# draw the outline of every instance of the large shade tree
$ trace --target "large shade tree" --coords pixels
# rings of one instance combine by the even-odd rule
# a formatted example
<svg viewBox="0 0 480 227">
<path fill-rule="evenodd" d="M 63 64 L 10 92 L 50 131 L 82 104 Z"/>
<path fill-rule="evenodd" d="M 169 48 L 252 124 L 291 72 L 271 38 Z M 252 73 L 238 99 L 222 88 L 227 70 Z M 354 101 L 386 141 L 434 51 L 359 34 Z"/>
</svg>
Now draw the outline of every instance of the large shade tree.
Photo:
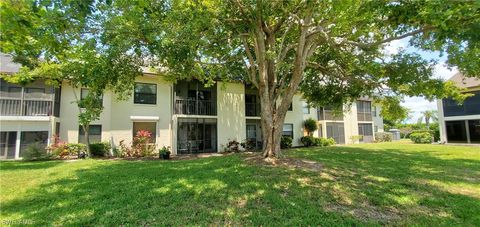
<svg viewBox="0 0 480 227">
<path fill-rule="evenodd" d="M 360 97 L 380 94 L 389 96 L 420 95 L 430 99 L 448 96 L 461 97 L 453 85 L 432 77 L 433 63 L 416 54 L 401 52 L 390 55 L 383 50 L 389 42 L 410 38 L 410 46 L 429 51 L 438 51 L 448 56 L 448 65 L 455 66 L 467 76 L 474 76 L 480 69 L 479 44 L 480 16 L 478 3 L 471 1 L 432 1 L 350 0 L 340 1 L 308 0 L 275 1 L 251 0 L 170 0 L 145 1 L 109 0 L 90 2 L 87 8 L 98 18 L 84 21 L 95 33 L 85 37 L 97 37 L 97 45 L 130 51 L 121 52 L 126 55 L 134 54 L 140 56 L 154 66 L 161 66 L 162 74 L 173 80 L 189 79 L 193 78 L 208 82 L 218 80 L 243 81 L 258 89 L 261 105 L 263 148 L 266 157 L 276 157 L 280 151 L 280 140 L 285 116 L 293 96 L 299 92 L 314 106 L 327 105 L 339 107 L 345 103 L 351 103 Z M 12 52 L 21 60 L 25 54 L 19 48 Z M 61 5 L 77 1 L 57 1 Z"/>
</svg>

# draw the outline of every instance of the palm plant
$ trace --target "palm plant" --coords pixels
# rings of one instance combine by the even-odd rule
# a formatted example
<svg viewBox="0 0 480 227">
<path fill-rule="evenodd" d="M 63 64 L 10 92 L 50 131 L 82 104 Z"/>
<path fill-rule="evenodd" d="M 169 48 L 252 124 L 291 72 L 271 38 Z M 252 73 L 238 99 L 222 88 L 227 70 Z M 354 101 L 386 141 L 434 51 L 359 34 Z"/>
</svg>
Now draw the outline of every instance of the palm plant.
<svg viewBox="0 0 480 227">
<path fill-rule="evenodd" d="M 425 120 L 426 128 L 429 129 L 430 125 L 430 121 L 434 122 L 438 120 L 437 111 L 433 110 L 427 110 L 422 112 L 422 116 L 418 119 L 418 123 L 421 124 L 423 120 L 424 118 Z"/>
</svg>

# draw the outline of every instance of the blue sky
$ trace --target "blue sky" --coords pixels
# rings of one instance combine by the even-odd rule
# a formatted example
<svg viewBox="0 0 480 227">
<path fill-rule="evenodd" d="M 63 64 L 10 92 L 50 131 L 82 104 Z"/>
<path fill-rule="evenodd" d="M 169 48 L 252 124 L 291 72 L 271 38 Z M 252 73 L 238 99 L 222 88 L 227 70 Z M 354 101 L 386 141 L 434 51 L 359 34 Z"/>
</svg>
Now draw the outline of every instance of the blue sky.
<svg viewBox="0 0 480 227">
<path fill-rule="evenodd" d="M 448 68 L 445 64 L 446 56 L 439 57 L 440 52 L 428 52 L 424 51 L 408 46 L 408 39 L 399 40 L 393 41 L 385 48 L 388 53 L 397 53 L 399 49 L 403 49 L 409 52 L 414 52 L 420 54 L 423 58 L 428 59 L 433 59 L 439 61 L 435 66 L 434 77 L 441 78 L 447 80 L 452 76 L 459 71 L 455 68 Z M 412 111 L 412 118 L 407 121 L 412 122 L 417 122 L 418 118 L 421 116 L 421 112 L 427 110 L 437 110 L 437 106 L 436 101 L 430 102 L 422 97 L 406 97 L 402 105 L 408 108 Z"/>
</svg>

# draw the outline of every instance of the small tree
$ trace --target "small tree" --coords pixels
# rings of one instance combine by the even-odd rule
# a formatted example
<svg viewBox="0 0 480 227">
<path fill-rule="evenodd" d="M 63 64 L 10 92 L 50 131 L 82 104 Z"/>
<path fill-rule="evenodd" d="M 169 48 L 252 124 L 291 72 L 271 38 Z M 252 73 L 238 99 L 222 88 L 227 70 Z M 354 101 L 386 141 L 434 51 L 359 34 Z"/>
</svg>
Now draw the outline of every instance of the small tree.
<svg viewBox="0 0 480 227">
<path fill-rule="evenodd" d="M 317 122 L 314 119 L 310 118 L 304 121 L 304 128 L 307 132 L 309 136 L 312 136 L 314 131 L 316 131 L 318 128 Z"/>
<path fill-rule="evenodd" d="M 438 119 L 437 115 L 437 111 L 433 110 L 422 111 L 422 115 L 418 120 L 418 121 L 419 126 L 422 122 L 424 118 L 425 120 L 425 125 L 427 130 L 430 129 L 430 123 L 431 121 L 436 122 Z"/>
</svg>

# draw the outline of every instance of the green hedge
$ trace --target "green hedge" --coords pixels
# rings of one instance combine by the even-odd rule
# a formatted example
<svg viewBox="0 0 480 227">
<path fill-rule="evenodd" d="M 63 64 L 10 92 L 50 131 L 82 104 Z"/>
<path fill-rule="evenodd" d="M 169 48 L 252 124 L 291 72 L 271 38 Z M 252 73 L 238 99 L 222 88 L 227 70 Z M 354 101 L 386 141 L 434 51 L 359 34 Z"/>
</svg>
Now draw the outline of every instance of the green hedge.
<svg viewBox="0 0 480 227">
<path fill-rule="evenodd" d="M 335 144 L 335 140 L 332 138 L 316 138 L 312 136 L 305 136 L 300 138 L 301 141 L 305 147 L 316 146 L 330 146 Z"/>
<path fill-rule="evenodd" d="M 98 143 L 93 143 L 89 145 L 90 151 L 90 155 L 94 157 L 101 157 L 106 156 L 111 148 L 110 144 L 107 142 L 100 142 Z"/>
<path fill-rule="evenodd" d="M 292 146 L 292 141 L 293 141 L 291 137 L 283 136 L 281 138 L 281 147 L 282 149 L 291 148 Z"/>
<path fill-rule="evenodd" d="M 391 142 L 393 138 L 393 137 L 392 133 L 384 132 L 379 132 L 375 133 L 375 142 Z"/>
<path fill-rule="evenodd" d="M 423 132 L 415 132 L 410 134 L 410 138 L 414 143 L 421 144 L 425 144 L 432 143 L 433 141 L 433 137 L 431 133 L 427 131 Z"/>
</svg>

